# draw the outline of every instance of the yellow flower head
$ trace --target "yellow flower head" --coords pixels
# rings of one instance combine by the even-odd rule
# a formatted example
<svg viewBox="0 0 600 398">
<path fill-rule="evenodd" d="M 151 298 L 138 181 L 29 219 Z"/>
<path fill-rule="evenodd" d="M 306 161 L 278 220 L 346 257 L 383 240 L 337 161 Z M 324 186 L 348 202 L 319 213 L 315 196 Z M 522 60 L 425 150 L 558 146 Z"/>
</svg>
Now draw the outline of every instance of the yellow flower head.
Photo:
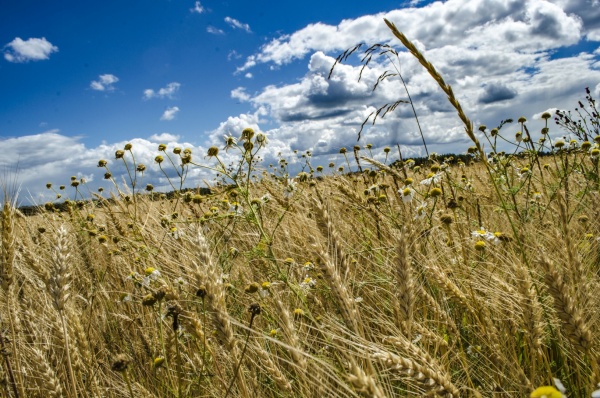
<svg viewBox="0 0 600 398">
<path fill-rule="evenodd" d="M 562 398 L 563 394 L 558 390 L 554 387 L 550 386 L 541 386 L 543 387 L 539 387 L 532 392 L 530 396 L 532 398 Z"/>
</svg>

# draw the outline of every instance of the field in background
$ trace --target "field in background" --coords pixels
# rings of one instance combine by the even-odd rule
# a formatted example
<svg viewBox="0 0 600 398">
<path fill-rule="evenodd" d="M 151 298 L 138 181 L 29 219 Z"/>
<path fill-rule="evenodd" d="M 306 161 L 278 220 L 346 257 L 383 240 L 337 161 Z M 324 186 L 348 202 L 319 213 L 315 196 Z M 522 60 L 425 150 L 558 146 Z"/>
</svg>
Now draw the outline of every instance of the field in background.
<svg viewBox="0 0 600 398">
<path fill-rule="evenodd" d="M 311 153 L 304 153 L 305 172 L 289 177 L 286 159 L 264 171 L 255 163 L 268 138 L 248 128 L 223 144 L 239 156 L 239 163 L 225 166 L 218 157 L 222 148 L 211 147 L 200 164 L 189 149 L 157 147 L 156 167 L 175 169 L 178 177 L 170 182 L 176 191 L 190 167 L 206 167 L 218 172 L 223 183 L 209 193 L 189 192 L 166 197 L 136 183 L 147 167 L 135 162 L 135 148 L 128 145 L 111 160 L 99 160 L 106 179 L 114 181 L 110 168 L 112 162 L 125 162 L 129 188 L 96 195 L 94 201 L 68 201 L 61 212 L 50 202 L 39 215 L 25 216 L 8 201 L 3 204 L 0 309 L 2 397 L 234 397 L 272 397 L 515 396 L 558 397 L 553 378 L 559 378 L 570 396 L 590 396 L 600 381 L 600 293 L 600 238 L 598 113 L 589 92 L 581 119 L 557 114 L 559 128 L 546 125 L 539 140 L 532 141 L 525 118 L 519 119 L 520 132 L 478 127 L 492 153 L 486 154 L 450 89 L 418 52 L 403 41 L 444 89 L 473 141 L 468 162 L 432 155 L 421 166 L 404 159 L 392 168 L 375 160 L 370 146 L 340 150 L 353 174 L 311 164 Z M 495 152 L 498 140 L 508 141 L 515 152 Z M 79 192 L 85 184 L 73 178 L 70 189 Z M 385 157 L 391 161 L 400 155 L 387 147 Z M 571 133 L 570 141 L 561 139 L 566 130 Z M 554 115 L 543 115 L 548 123 Z"/>
</svg>

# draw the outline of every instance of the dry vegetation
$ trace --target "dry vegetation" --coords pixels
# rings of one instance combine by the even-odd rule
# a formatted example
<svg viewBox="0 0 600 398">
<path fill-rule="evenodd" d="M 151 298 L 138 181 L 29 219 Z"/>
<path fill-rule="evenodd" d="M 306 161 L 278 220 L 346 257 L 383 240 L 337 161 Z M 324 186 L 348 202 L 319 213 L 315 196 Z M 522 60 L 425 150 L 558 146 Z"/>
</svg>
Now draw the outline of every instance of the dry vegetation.
<svg viewBox="0 0 600 398">
<path fill-rule="evenodd" d="M 135 149 L 128 145 L 114 157 L 128 167 L 129 191 L 116 184 L 113 195 L 97 194 L 94 201 L 67 201 L 64 212 L 47 203 L 44 213 L 24 217 L 7 196 L 2 213 L 0 323 L 2 397 L 251 397 L 536 396 L 561 397 L 552 380 L 559 378 L 570 396 L 590 396 L 600 381 L 600 293 L 600 212 L 598 197 L 598 117 L 592 97 L 580 111 L 582 125 L 563 114 L 558 123 L 572 133 L 572 141 L 559 139 L 565 130 L 544 128 L 538 141 L 532 140 L 523 117 L 519 122 L 522 134 L 479 127 L 490 151 L 500 139 L 510 141 L 515 152 L 486 155 L 450 88 L 421 55 L 390 23 L 393 31 L 436 79 L 459 114 L 474 145 L 469 150 L 471 162 L 431 155 L 420 167 L 408 160 L 393 168 L 374 160 L 370 146 L 341 151 L 356 174 L 333 170 L 320 179 L 323 168 L 311 165 L 310 152 L 303 156 L 306 172 L 289 179 L 286 160 L 262 172 L 255 162 L 267 139 L 249 129 L 225 143 L 229 151 L 239 151 L 239 164 L 222 165 L 218 148 L 212 147 L 202 165 L 195 162 L 190 151 L 160 146 L 156 161 L 161 168 L 174 167 L 180 179 L 171 182 L 176 189 L 190 167 L 208 167 L 218 171 L 223 182 L 209 194 L 180 193 L 171 198 L 149 191 L 142 194 L 136 183 L 146 167 L 135 162 Z M 71 188 L 79 199 L 83 185 L 73 178 Z M 108 161 L 99 161 L 112 181 Z"/>
</svg>

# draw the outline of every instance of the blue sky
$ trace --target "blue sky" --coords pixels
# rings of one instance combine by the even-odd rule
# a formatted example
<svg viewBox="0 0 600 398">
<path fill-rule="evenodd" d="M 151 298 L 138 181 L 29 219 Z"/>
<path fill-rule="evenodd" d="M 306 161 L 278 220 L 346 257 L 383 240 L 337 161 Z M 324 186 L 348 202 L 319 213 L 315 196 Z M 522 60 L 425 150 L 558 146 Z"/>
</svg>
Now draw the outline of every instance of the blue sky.
<svg viewBox="0 0 600 398">
<path fill-rule="evenodd" d="M 572 109 L 588 87 L 598 96 L 600 89 L 600 3 L 596 0 L 527 1 L 473 0 L 452 0 L 445 2 L 366 2 L 202 1 L 176 0 L 84 2 L 86 1 L 23 1 L 0 4 L 0 168 L 11 169 L 18 163 L 22 197 L 31 202 L 47 200 L 46 182 L 68 185 L 70 175 L 84 176 L 94 188 L 103 184 L 101 170 L 95 168 L 98 158 L 112 159 L 115 150 L 132 141 L 140 159 L 151 166 L 158 143 L 191 147 L 199 159 L 210 145 L 221 145 L 223 134 L 238 135 L 245 126 L 265 132 L 271 142 L 264 155 L 269 163 L 280 152 L 291 157 L 294 149 L 314 151 L 316 164 L 342 161 L 336 155 L 341 146 L 352 147 L 363 119 L 379 105 L 405 97 L 397 81 L 390 80 L 372 93 L 371 87 L 381 72 L 390 67 L 385 59 L 373 60 L 359 84 L 357 58 L 336 69 L 331 81 L 326 78 L 337 54 L 359 42 L 388 44 L 403 49 L 382 21 L 387 17 L 414 41 L 451 84 L 473 122 L 494 126 L 506 118 L 528 117 L 535 132 L 538 115 L 547 109 Z M 468 144 L 459 121 L 435 83 L 407 53 L 401 53 L 401 64 L 431 149 L 441 153 L 464 152 Z M 363 145 L 368 142 L 379 148 L 398 143 L 410 157 L 424 153 L 409 108 L 403 107 L 364 133 Z M 147 179 L 158 187 L 166 185 L 158 172 L 148 171 Z M 189 183 L 207 177 L 198 170 Z"/>
</svg>

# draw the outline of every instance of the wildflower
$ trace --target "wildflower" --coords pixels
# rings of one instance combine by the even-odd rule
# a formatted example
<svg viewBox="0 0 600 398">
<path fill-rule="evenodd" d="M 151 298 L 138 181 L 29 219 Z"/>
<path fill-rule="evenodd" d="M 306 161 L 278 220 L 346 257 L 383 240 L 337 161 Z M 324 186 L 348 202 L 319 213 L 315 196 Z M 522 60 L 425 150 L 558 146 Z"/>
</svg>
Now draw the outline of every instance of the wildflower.
<svg viewBox="0 0 600 398">
<path fill-rule="evenodd" d="M 391 150 L 391 148 L 386 146 L 386 148 L 385 146 L 383 150 L 384 152 L 384 153 L 388 154 Z"/>
<path fill-rule="evenodd" d="M 591 159 L 594 160 L 598 159 L 598 158 L 600 154 L 600 149 L 598 148 L 593 148 L 592 150 L 591 148 L 590 155 Z"/>
<path fill-rule="evenodd" d="M 359 297 L 354 298 L 354 302 L 356 303 L 360 303 L 363 302 L 363 298 L 359 296 Z"/>
<path fill-rule="evenodd" d="M 557 149 L 561 149 L 563 146 L 564 148 L 565 142 L 561 140 L 559 140 L 555 142 L 554 145 Z"/>
<path fill-rule="evenodd" d="M 519 179 L 525 179 L 531 175 L 532 175 L 532 171 L 528 168 L 530 167 L 524 167 L 518 170 L 519 174 Z"/>
<path fill-rule="evenodd" d="M 554 381 L 556 388 L 552 386 L 545 386 L 539 387 L 532 392 L 530 396 L 532 398 L 561 398 L 565 397 L 564 392 L 565 394 L 566 390 L 564 386 L 560 380 L 554 377 Z"/>
<path fill-rule="evenodd" d="M 155 162 L 159 164 L 163 162 L 164 160 L 163 156 L 158 155 L 158 156 L 155 157 Z"/>
<path fill-rule="evenodd" d="M 130 302 L 132 301 L 132 297 L 131 294 L 126 293 L 122 293 L 120 297 L 120 302 L 123 303 Z"/>
<path fill-rule="evenodd" d="M 287 179 L 287 184 L 284 190 L 284 196 L 287 198 L 291 197 L 297 189 L 296 184 L 293 179 Z"/>
<path fill-rule="evenodd" d="M 413 199 L 416 191 L 409 186 L 405 186 L 403 189 L 397 191 L 401 195 L 403 203 L 410 203 Z"/>
<path fill-rule="evenodd" d="M 444 214 L 440 216 L 440 221 L 445 225 L 450 225 L 453 221 L 454 220 L 451 214 Z"/>
<path fill-rule="evenodd" d="M 268 203 L 271 199 L 271 197 L 268 193 L 264 195 L 260 198 L 260 201 L 264 204 Z"/>
<path fill-rule="evenodd" d="M 312 278 L 307 276 L 300 285 L 301 288 L 304 289 L 310 289 L 310 288 L 315 286 L 316 285 L 316 281 Z"/>
<path fill-rule="evenodd" d="M 295 260 L 289 257 L 284 260 L 284 264 L 288 265 L 286 266 L 291 266 L 295 265 Z"/>
<path fill-rule="evenodd" d="M 240 215 L 243 213 L 243 210 L 241 205 L 237 202 L 232 202 L 234 203 L 231 203 L 229 208 L 228 211 L 229 214 Z"/>
<path fill-rule="evenodd" d="M 427 203 L 428 202 L 424 201 L 415 209 L 416 212 L 415 219 L 421 219 L 425 217 L 426 215 L 426 209 Z"/>
<path fill-rule="evenodd" d="M 164 364 L 165 360 L 165 358 L 163 357 L 158 357 L 153 360 L 153 366 L 155 369 L 160 367 Z"/>
<path fill-rule="evenodd" d="M 257 282 L 254 282 L 246 286 L 245 291 L 247 293 L 251 294 L 256 292 L 259 290 L 260 286 Z"/>
<path fill-rule="evenodd" d="M 149 293 L 142 298 L 142 305 L 147 306 L 152 306 L 156 303 L 157 299 L 155 298 L 153 294 Z"/>
<path fill-rule="evenodd" d="M 123 158 L 124 154 L 124 151 L 122 150 L 117 150 L 115 153 L 115 158 L 118 159 Z"/>
<path fill-rule="evenodd" d="M 583 141 L 581 145 L 582 150 L 586 151 L 591 149 L 592 144 L 588 141 Z"/>
<path fill-rule="evenodd" d="M 541 200 L 542 196 L 542 194 L 540 192 L 536 191 L 537 192 L 533 192 L 532 197 L 533 200 L 537 201 Z"/>
<path fill-rule="evenodd" d="M 138 164 L 136 168 L 137 171 L 140 172 L 144 172 L 146 170 L 146 166 L 143 164 Z"/>
<path fill-rule="evenodd" d="M 278 335 L 279 331 L 279 329 L 271 329 L 269 333 L 271 337 L 276 337 Z"/>
<path fill-rule="evenodd" d="M 484 238 L 484 239 L 489 241 L 493 241 L 498 238 L 491 232 L 486 230 L 485 229 L 484 227 L 480 227 L 480 229 L 475 231 L 471 231 L 471 236 L 477 238 Z"/>
<path fill-rule="evenodd" d="M 160 271 L 159 271 L 153 267 L 149 267 L 144 270 L 144 272 L 146 276 L 142 279 L 142 283 L 144 286 L 148 286 L 151 282 L 157 280 L 161 275 Z"/>
<path fill-rule="evenodd" d="M 523 141 L 522 134 L 521 132 L 517 132 L 515 135 L 516 142 L 520 143 L 521 142 Z"/>
<path fill-rule="evenodd" d="M 238 140 L 230 135 L 223 135 L 225 142 L 225 146 L 224 148 L 227 152 L 227 150 L 235 145 L 236 145 L 237 141 Z"/>
<path fill-rule="evenodd" d="M 267 144 L 268 142 L 267 136 L 263 133 L 258 133 L 256 137 L 256 143 L 260 145 L 261 147 Z"/>
<path fill-rule="evenodd" d="M 429 192 L 429 196 L 434 197 L 434 198 L 440 196 L 442 194 L 442 190 L 440 188 L 434 187 L 436 188 L 432 188 Z"/>
<path fill-rule="evenodd" d="M 210 158 L 211 157 L 217 156 L 219 151 L 218 147 L 214 146 L 212 146 L 208 149 L 207 154 Z"/>
<path fill-rule="evenodd" d="M 241 140 L 249 141 L 254 135 L 254 130 L 251 128 L 245 128 L 242 132 Z"/>
<path fill-rule="evenodd" d="M 474 356 L 477 356 L 478 354 L 481 350 L 481 346 L 477 345 L 475 346 L 471 346 L 467 347 L 467 351 L 466 349 L 467 354 Z"/>
<path fill-rule="evenodd" d="M 309 271 L 313 269 L 314 269 L 314 264 L 312 262 L 308 261 L 304 263 L 303 268 L 305 271 Z"/>
<path fill-rule="evenodd" d="M 409 159 L 404 162 L 405 167 L 409 169 L 413 168 L 415 164 L 415 161 L 413 159 Z"/>
<path fill-rule="evenodd" d="M 181 286 L 187 285 L 187 281 L 182 277 L 179 277 L 173 280 L 174 284 Z"/>
<path fill-rule="evenodd" d="M 426 179 L 423 180 L 419 183 L 422 185 L 428 186 L 435 183 L 438 183 L 441 179 L 443 175 L 441 173 L 433 174 L 435 173 L 432 173 L 428 174 Z"/>
<path fill-rule="evenodd" d="M 105 160 L 99 160 L 98 163 L 97 167 L 105 167 L 107 165 L 107 161 Z"/>
<path fill-rule="evenodd" d="M 485 249 L 486 243 L 482 240 L 480 240 L 476 242 L 474 246 L 475 250 L 479 251 L 483 251 Z"/>
<path fill-rule="evenodd" d="M 303 310 L 299 308 L 295 308 L 293 312 L 294 316 L 295 319 L 299 319 L 303 317 L 305 314 Z"/>
</svg>

